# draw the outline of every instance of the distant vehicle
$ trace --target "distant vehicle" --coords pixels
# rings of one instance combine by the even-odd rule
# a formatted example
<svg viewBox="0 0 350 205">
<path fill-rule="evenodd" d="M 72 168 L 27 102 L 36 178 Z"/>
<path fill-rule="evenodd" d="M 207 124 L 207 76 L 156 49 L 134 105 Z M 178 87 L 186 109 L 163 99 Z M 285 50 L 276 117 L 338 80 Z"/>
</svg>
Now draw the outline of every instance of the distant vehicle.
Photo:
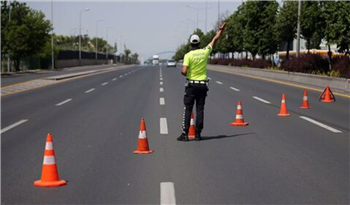
<svg viewBox="0 0 350 205">
<path fill-rule="evenodd" d="M 166 64 L 168 68 L 169 67 L 176 67 L 176 61 L 174 60 L 168 60 Z"/>
<path fill-rule="evenodd" d="M 157 55 L 153 55 L 152 60 L 152 64 L 155 65 L 159 65 L 159 56 Z"/>
</svg>

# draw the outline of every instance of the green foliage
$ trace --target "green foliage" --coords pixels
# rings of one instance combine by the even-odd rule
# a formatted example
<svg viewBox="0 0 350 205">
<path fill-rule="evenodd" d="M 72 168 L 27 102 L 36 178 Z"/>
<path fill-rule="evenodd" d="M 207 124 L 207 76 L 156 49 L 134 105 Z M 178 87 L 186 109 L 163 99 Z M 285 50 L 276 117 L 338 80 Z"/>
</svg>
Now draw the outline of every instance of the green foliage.
<svg viewBox="0 0 350 205">
<path fill-rule="evenodd" d="M 297 14 L 298 6 L 298 2 L 294 1 L 284 1 L 279 13 L 277 17 L 276 30 L 277 36 L 279 41 L 294 41 L 292 40 L 296 37 L 297 25 L 297 18 L 298 20 Z"/>
<path fill-rule="evenodd" d="M 11 22 L 8 21 L 9 11 L 9 5 L 3 1 L 1 1 L 1 7 L 3 15 L 2 16 L 2 26 L 4 26 L 2 31 L 2 52 L 9 54 L 14 61 L 15 68 L 17 72 L 19 69 L 21 58 L 36 55 L 43 51 L 47 42 L 50 38 L 49 33 L 52 29 L 51 23 L 47 20 L 46 21 L 44 13 L 30 9 L 25 3 L 20 3 L 15 1 L 11 3 Z"/>
<path fill-rule="evenodd" d="M 325 28 L 324 35 L 325 33 L 325 38 L 329 44 L 334 43 L 338 45 L 339 50 L 343 52 L 345 51 L 349 51 L 350 41 L 350 1 L 340 1 L 332 2 L 328 1 L 326 2 L 322 2 L 323 9 L 325 21 Z"/>
<path fill-rule="evenodd" d="M 301 33 L 304 38 L 305 38 L 306 42 L 306 46 L 308 50 L 312 49 L 313 48 L 319 48 L 319 46 L 323 37 L 323 36 L 325 25 L 324 15 L 322 13 L 322 9 L 320 3 L 317 1 L 304 1 L 302 2 L 301 11 L 300 21 Z"/>
</svg>

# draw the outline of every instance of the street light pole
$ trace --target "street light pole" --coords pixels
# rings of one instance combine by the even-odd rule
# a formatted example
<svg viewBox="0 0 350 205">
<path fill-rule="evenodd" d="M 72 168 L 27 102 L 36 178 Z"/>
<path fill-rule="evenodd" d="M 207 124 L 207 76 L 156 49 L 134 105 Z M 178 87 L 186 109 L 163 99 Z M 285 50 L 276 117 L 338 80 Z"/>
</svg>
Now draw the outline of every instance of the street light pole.
<svg viewBox="0 0 350 205">
<path fill-rule="evenodd" d="M 207 33 L 207 13 L 208 7 L 208 3 L 206 0 L 205 14 L 205 33 Z"/>
<path fill-rule="evenodd" d="M 196 12 L 197 16 L 197 21 L 196 25 L 197 23 L 197 28 L 199 28 L 199 11 L 202 10 L 206 10 L 205 23 L 206 25 L 207 21 L 207 9 L 210 7 L 207 7 L 207 1 L 206 3 L 206 7 L 204 8 L 198 8 L 188 5 L 185 6 L 191 9 L 196 10 L 197 14 Z M 205 24 L 205 30 L 206 28 L 207 24 L 206 26 Z"/>
<path fill-rule="evenodd" d="M 96 42 L 95 53 L 96 65 L 97 63 L 97 59 L 98 59 L 97 55 L 98 51 L 98 23 L 104 21 L 103 17 L 102 19 L 99 19 L 96 24 L 96 40 L 95 38 Z"/>
<path fill-rule="evenodd" d="M 109 48 L 108 43 L 108 33 L 109 29 L 114 28 L 114 26 L 109 26 L 111 27 L 107 27 L 106 34 L 106 59 L 108 64 L 108 46 Z"/>
<path fill-rule="evenodd" d="M 220 0 L 218 0 L 218 23 L 219 25 L 218 26 L 222 25 L 221 24 L 220 11 Z"/>
<path fill-rule="evenodd" d="M 53 17 L 53 0 L 51 0 L 51 16 L 52 28 L 51 43 L 51 47 L 52 63 L 52 70 L 54 70 L 54 42 L 53 38 L 54 34 Z"/>
<path fill-rule="evenodd" d="M 87 8 L 85 9 L 81 11 L 80 10 L 79 23 L 79 65 L 81 65 L 81 16 L 83 12 L 86 12 L 90 10 L 91 9 Z"/>
<path fill-rule="evenodd" d="M 300 55 L 300 22 L 301 6 L 301 0 L 299 0 L 298 3 L 298 18 L 297 33 L 297 46 L 296 53 L 296 57 L 299 57 Z"/>
<path fill-rule="evenodd" d="M 7 68 L 7 72 L 10 72 L 10 55 L 8 52 L 8 59 Z M 9 24 L 11 21 L 11 0 L 9 0 Z"/>
</svg>

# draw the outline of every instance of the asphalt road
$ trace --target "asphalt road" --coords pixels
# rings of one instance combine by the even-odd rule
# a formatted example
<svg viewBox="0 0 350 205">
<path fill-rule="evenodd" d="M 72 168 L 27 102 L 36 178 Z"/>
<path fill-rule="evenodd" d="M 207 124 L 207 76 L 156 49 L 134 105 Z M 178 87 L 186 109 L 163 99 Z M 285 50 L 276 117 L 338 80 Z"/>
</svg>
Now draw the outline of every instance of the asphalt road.
<svg viewBox="0 0 350 205">
<path fill-rule="evenodd" d="M 23 82 L 42 78 L 59 75 L 68 74 L 78 72 L 87 71 L 106 68 L 110 67 L 114 67 L 114 65 L 100 65 L 96 66 L 89 66 L 73 67 L 56 70 L 42 70 L 20 73 L 2 74 L 1 77 L 1 87 L 8 86 Z"/>
<path fill-rule="evenodd" d="M 211 82 L 205 108 L 205 121 L 202 141 L 177 142 L 176 138 L 181 132 L 183 106 L 184 80 L 178 68 L 136 66 L 128 69 L 94 75 L 7 96 L 2 97 L 2 135 L 1 139 L 2 157 L 2 204 L 158 204 L 162 203 L 191 204 L 349 204 L 349 98 L 338 97 L 336 102 L 328 104 L 317 102 L 320 93 L 309 91 L 310 110 L 300 110 L 303 94 L 302 89 L 239 76 L 210 71 Z M 60 179 L 68 180 L 68 185 L 57 188 L 41 188 L 33 186 L 33 181 L 40 179 L 46 136 L 49 131 L 53 136 L 56 158 Z M 137 147 L 140 119 L 145 117 L 149 144 L 154 153 L 147 155 L 136 155 L 132 153 Z M 234 121 L 238 99 L 242 102 L 244 120 L 250 123 L 248 127 L 231 127 L 230 123 Z M 278 117 L 282 93 L 286 94 L 290 117 Z M 160 126 L 160 118 L 166 118 L 166 126 Z M 304 119 L 311 119 L 327 126 L 317 125 Z M 22 120 L 27 120 L 11 129 L 8 127 Z M 160 103 L 160 98 L 164 98 L 164 105 Z"/>
</svg>

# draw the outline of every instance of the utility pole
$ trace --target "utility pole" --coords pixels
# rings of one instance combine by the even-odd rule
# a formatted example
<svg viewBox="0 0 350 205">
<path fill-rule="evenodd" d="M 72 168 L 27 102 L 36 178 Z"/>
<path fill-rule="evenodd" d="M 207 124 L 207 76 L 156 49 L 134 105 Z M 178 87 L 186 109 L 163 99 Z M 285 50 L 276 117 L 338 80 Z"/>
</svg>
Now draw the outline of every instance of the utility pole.
<svg viewBox="0 0 350 205">
<path fill-rule="evenodd" d="M 8 52 L 8 59 L 7 68 L 7 72 L 10 72 L 10 61 L 11 63 L 10 59 L 10 55 Z M 11 21 L 11 0 L 9 0 L 9 25 Z"/>
<path fill-rule="evenodd" d="M 104 18 L 100 19 L 99 19 L 96 24 L 96 42 L 95 53 L 95 57 L 96 63 L 97 65 L 98 54 L 97 56 L 98 50 L 98 23 L 105 20 L 104 19 Z"/>
<path fill-rule="evenodd" d="M 85 9 L 81 11 L 80 10 L 79 21 L 79 63 L 80 67 L 82 65 L 81 58 L 81 16 L 83 12 L 86 12 L 90 10 L 91 9 L 87 8 Z"/>
<path fill-rule="evenodd" d="M 52 28 L 51 43 L 51 47 L 52 63 L 52 70 L 54 70 L 54 39 L 53 41 L 54 32 L 53 17 L 53 0 L 51 0 L 51 16 Z"/>
<path fill-rule="evenodd" d="M 298 17 L 297 32 L 297 44 L 296 53 L 296 57 L 300 57 L 300 22 L 301 6 L 301 0 L 299 0 L 298 3 Z"/>
<path fill-rule="evenodd" d="M 218 24 L 219 27 L 221 23 L 220 12 L 220 0 L 218 0 L 218 22 L 219 26 Z"/>
<path fill-rule="evenodd" d="M 207 33 L 207 15 L 208 5 L 208 1 L 206 1 L 206 4 L 205 9 L 206 7 L 205 12 L 205 33 Z"/>
</svg>

